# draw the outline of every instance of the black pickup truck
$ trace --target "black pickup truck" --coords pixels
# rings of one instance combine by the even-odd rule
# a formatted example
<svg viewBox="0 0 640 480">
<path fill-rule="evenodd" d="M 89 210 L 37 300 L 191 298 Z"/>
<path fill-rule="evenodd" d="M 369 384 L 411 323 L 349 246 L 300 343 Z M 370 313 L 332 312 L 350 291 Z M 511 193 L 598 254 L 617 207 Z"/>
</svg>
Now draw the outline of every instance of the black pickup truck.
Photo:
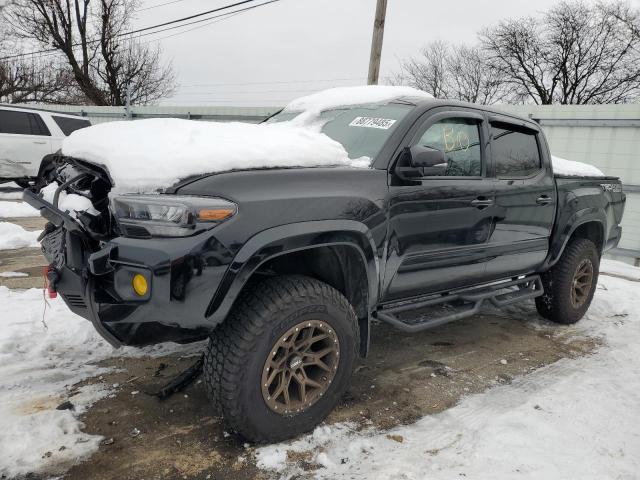
<svg viewBox="0 0 640 480">
<path fill-rule="evenodd" d="M 209 339 L 205 354 L 204 379 L 211 401 L 220 408 L 229 427 L 252 441 L 277 441 L 307 431 L 323 420 L 346 390 L 357 358 L 367 356 L 372 320 L 386 322 L 410 334 L 477 313 L 485 305 L 503 306 L 533 298 L 540 316 L 567 325 L 583 317 L 595 292 L 601 255 L 620 240 L 625 199 L 619 178 L 554 175 L 546 138 L 535 122 L 471 104 L 407 97 L 374 104 L 349 106 L 322 112 L 323 132 L 343 145 L 351 158 L 370 157 L 370 168 L 339 167 L 269 168 L 231 171 L 190 177 L 155 195 L 113 195 L 109 172 L 99 165 L 60 154 L 44 157 L 37 182 L 23 196 L 49 220 L 41 241 L 49 263 L 49 290 L 59 292 L 72 311 L 90 320 L 101 335 L 114 345 L 142 345 L 167 341 L 188 342 Z M 96 210 L 72 215 L 57 208 L 62 191 L 88 196 Z M 46 201 L 40 190 L 55 181 L 58 186 L 55 198 Z M 289 121 L 297 113 L 283 110 L 267 122 Z"/>
</svg>

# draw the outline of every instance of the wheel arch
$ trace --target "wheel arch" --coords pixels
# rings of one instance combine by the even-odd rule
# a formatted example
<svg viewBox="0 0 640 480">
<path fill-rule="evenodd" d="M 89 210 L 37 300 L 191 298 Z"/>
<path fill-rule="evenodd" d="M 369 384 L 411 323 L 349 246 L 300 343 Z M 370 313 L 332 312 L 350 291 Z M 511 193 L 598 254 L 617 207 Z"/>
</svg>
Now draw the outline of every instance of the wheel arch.
<svg viewBox="0 0 640 480">
<path fill-rule="evenodd" d="M 593 241 L 598 251 L 599 255 L 602 255 L 607 240 L 605 231 L 606 220 L 603 213 L 598 211 L 589 209 L 578 212 L 572 216 L 566 224 L 565 228 L 557 236 L 558 237 L 552 244 L 550 250 L 550 254 L 545 266 L 548 269 L 558 262 L 570 241 L 575 238 L 582 238 Z"/>
<path fill-rule="evenodd" d="M 238 252 L 211 301 L 207 310 L 207 317 L 216 325 L 224 321 L 243 290 L 262 278 L 275 275 L 302 274 L 316 278 L 334 287 L 344 295 L 355 310 L 359 323 L 361 344 L 360 354 L 366 356 L 369 344 L 370 313 L 378 297 L 379 264 L 375 252 L 375 244 L 367 227 L 359 222 L 346 220 L 309 222 L 281 226 L 264 231 L 251 238 Z"/>
</svg>

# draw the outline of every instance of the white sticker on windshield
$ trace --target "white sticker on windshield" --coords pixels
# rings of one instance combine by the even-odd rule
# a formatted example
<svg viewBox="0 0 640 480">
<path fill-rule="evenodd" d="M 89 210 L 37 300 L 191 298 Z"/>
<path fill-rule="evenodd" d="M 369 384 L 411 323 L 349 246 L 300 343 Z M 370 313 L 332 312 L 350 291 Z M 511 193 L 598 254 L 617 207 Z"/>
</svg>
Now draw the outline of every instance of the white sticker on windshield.
<svg viewBox="0 0 640 480">
<path fill-rule="evenodd" d="M 368 117 L 357 117 L 348 125 L 351 126 L 382 129 L 389 129 L 397 120 L 391 119 Z"/>
</svg>

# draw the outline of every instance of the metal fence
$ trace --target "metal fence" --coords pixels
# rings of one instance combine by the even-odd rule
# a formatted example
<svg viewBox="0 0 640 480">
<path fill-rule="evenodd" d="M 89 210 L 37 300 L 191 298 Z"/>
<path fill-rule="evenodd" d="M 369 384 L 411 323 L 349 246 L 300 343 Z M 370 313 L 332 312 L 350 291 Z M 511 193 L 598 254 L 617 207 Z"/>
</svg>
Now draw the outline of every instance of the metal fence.
<svg viewBox="0 0 640 480">
<path fill-rule="evenodd" d="M 281 109 L 283 107 L 253 107 L 177 106 L 133 106 L 128 109 L 124 107 L 106 107 L 62 105 L 37 105 L 29 104 L 28 107 L 78 115 L 88 119 L 94 124 L 115 121 L 157 118 L 179 118 L 192 120 L 229 122 L 230 121 L 239 121 L 257 123 Z"/>
<path fill-rule="evenodd" d="M 505 111 L 536 119 L 541 125 L 548 139 L 551 150 L 555 155 L 592 164 L 608 175 L 621 177 L 627 197 L 627 204 L 623 225 L 623 235 L 620 248 L 613 254 L 640 265 L 640 104 L 623 105 L 502 105 L 496 107 Z M 209 121 L 242 121 L 256 123 L 279 110 L 281 106 L 265 107 L 170 106 L 135 106 L 128 110 L 122 107 L 28 105 L 33 107 L 81 115 L 95 123 L 132 119 L 159 118 L 167 117 Z"/>
</svg>

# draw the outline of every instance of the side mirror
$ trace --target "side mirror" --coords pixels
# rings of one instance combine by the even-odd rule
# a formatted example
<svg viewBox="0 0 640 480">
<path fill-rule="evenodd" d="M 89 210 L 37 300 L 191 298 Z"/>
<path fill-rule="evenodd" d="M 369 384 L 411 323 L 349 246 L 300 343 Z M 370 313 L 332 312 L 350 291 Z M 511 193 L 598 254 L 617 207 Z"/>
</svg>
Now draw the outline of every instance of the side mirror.
<svg viewBox="0 0 640 480">
<path fill-rule="evenodd" d="M 405 148 L 400 156 L 395 168 L 395 173 L 402 179 L 412 181 L 419 177 L 444 175 L 446 171 L 447 165 L 443 151 L 429 147 L 418 145 L 413 146 Z"/>
<path fill-rule="evenodd" d="M 437 167 L 441 166 L 446 169 L 446 162 L 444 154 L 441 150 L 425 146 L 415 145 L 409 148 L 410 160 L 411 166 L 418 168 L 422 168 Z"/>
</svg>

